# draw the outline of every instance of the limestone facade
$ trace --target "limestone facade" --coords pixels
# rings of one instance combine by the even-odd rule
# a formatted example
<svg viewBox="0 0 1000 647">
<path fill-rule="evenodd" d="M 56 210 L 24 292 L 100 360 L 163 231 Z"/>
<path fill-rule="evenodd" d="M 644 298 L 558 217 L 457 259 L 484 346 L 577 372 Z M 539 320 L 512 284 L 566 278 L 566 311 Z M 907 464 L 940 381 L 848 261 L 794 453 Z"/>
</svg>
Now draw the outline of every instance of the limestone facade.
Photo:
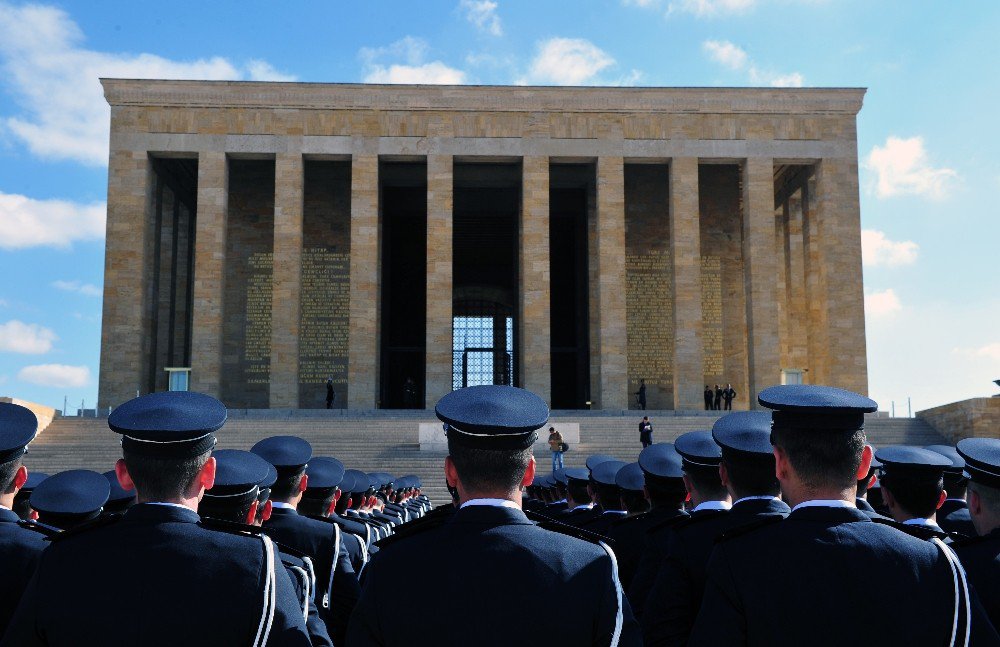
<svg viewBox="0 0 1000 647">
<path fill-rule="evenodd" d="M 588 403 L 598 409 L 635 409 L 634 393 L 645 380 L 648 408 L 701 409 L 704 384 L 733 383 L 737 409 L 755 406 L 755 391 L 788 378 L 867 391 L 860 234 L 856 119 L 865 91 L 856 89 L 566 88 L 414 86 L 120 80 L 104 79 L 105 96 L 112 107 L 105 290 L 99 406 L 115 406 L 140 392 L 163 389 L 166 366 L 191 366 L 191 388 L 221 397 L 230 407 L 322 408 L 326 378 L 334 379 L 337 406 L 366 410 L 382 406 L 384 397 L 381 328 L 383 253 L 382 164 L 407 161 L 426 165 L 426 262 L 407 271 L 426 273 L 425 341 L 422 350 L 421 405 L 429 408 L 452 387 L 453 198 L 457 164 L 514 164 L 520 168 L 514 382 L 548 397 L 555 389 L 548 361 L 553 352 L 550 212 L 557 205 L 554 169 L 568 165 L 585 168 L 584 300 Z"/>
</svg>

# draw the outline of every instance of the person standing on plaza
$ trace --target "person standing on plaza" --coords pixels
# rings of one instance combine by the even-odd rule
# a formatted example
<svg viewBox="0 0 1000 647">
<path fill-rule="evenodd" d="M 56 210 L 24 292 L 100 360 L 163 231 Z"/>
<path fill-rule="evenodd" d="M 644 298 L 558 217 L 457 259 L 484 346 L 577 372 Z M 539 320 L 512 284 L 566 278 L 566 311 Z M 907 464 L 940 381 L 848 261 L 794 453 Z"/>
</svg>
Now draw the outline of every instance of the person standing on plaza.
<svg viewBox="0 0 1000 647">
<path fill-rule="evenodd" d="M 713 401 L 714 397 L 713 390 L 707 384 L 704 391 L 704 400 L 705 410 L 713 410 Z"/>
<path fill-rule="evenodd" d="M 721 410 L 721 405 L 723 394 L 723 390 L 718 383 L 717 385 L 716 383 L 714 393 L 713 410 Z"/>
<path fill-rule="evenodd" d="M 563 469 L 564 465 L 563 458 L 563 438 L 560 432 L 553 427 L 550 427 L 548 441 L 552 455 L 552 471 L 554 472 L 558 469 Z"/>
<path fill-rule="evenodd" d="M 642 420 L 639 424 L 640 440 L 643 448 L 647 447 L 653 444 L 652 435 L 653 429 L 652 425 L 647 416 L 644 416 Z"/>
<path fill-rule="evenodd" d="M 732 387 L 731 383 L 727 383 L 726 387 L 723 391 L 724 408 L 728 411 L 732 411 L 732 403 L 736 395 L 736 391 Z"/>
<path fill-rule="evenodd" d="M 332 377 L 329 377 L 326 383 L 326 409 L 333 409 L 333 403 L 335 398 L 335 394 Z"/>
<path fill-rule="evenodd" d="M 637 400 L 637 402 L 641 410 L 646 410 L 646 387 L 644 379 L 640 379 L 640 383 L 639 390 L 635 393 Z"/>
</svg>

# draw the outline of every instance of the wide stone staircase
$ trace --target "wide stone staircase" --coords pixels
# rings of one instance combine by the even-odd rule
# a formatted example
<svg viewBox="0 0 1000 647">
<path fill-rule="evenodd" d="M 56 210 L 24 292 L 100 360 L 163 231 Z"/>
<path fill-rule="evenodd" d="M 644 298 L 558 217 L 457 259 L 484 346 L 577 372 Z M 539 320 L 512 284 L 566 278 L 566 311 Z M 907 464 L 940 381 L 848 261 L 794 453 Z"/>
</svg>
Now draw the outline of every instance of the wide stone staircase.
<svg viewBox="0 0 1000 647">
<path fill-rule="evenodd" d="M 313 446 L 315 455 L 335 456 L 348 467 L 368 471 L 385 471 L 396 475 L 417 474 L 423 481 L 425 491 L 436 504 L 448 501 L 443 472 L 444 451 L 421 451 L 418 442 L 418 423 L 437 421 L 429 411 L 377 412 L 233 410 L 225 427 L 218 434 L 220 448 L 248 449 L 258 440 L 273 435 L 295 435 L 307 439 Z M 51 473 L 78 467 L 107 472 L 120 456 L 120 436 L 108 430 L 106 418 L 58 418 L 30 446 L 25 462 L 29 469 Z M 582 466 L 589 455 L 597 453 L 609 454 L 626 461 L 635 461 L 640 450 L 638 428 L 641 412 L 555 411 L 551 420 L 552 425 L 571 422 L 580 424 L 580 444 L 572 446 L 565 456 L 566 466 Z M 896 444 L 943 444 L 948 442 L 925 422 L 919 419 L 870 417 L 865 423 L 869 441 L 877 447 Z M 685 432 L 710 429 L 718 416 L 703 412 L 645 411 L 654 426 L 654 442 L 671 441 Z M 548 473 L 551 464 L 549 452 L 541 452 L 537 457 L 540 473 Z"/>
</svg>

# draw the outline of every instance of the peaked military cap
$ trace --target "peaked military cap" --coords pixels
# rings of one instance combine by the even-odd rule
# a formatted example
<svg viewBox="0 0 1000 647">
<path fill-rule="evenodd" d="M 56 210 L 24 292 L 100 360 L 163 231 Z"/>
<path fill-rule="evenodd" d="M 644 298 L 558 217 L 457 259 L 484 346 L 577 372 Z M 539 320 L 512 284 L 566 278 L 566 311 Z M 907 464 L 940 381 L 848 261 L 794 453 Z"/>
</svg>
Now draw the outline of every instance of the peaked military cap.
<svg viewBox="0 0 1000 647">
<path fill-rule="evenodd" d="M 122 435 L 122 446 L 124 450 L 145 455 L 167 458 L 185 458 L 199 455 L 211 450 L 216 442 L 214 432 L 221 428 L 227 419 L 227 410 L 219 400 L 201 393 L 173 391 L 153 393 L 135 398 L 123 404 L 113 411 L 109 417 L 108 424 L 111 430 Z"/>
<path fill-rule="evenodd" d="M 482 385 L 459 389 L 444 396 L 435 407 L 436 416 L 445 424 L 445 432 L 450 442 L 473 448 L 517 450 L 522 450 L 531 446 L 537 438 L 537 430 L 547 423 L 549 416 L 549 408 L 540 397 L 529 391 L 514 387 L 498 385 Z"/>
<path fill-rule="evenodd" d="M 262 440 L 253 445 L 250 451 L 270 463 L 278 470 L 291 470 L 301 468 L 306 465 L 312 457 L 312 447 L 309 442 L 301 438 L 293 436 L 274 436 Z"/>
<path fill-rule="evenodd" d="M 1000 488 L 1000 439 L 988 438 L 967 438 L 958 442 L 956 449 L 966 463 L 965 472 L 972 481 L 989 487 Z"/>
<path fill-rule="evenodd" d="M 340 489 L 348 496 L 351 492 L 357 491 L 357 478 L 355 474 L 352 470 L 345 470 L 344 475 L 339 485 Z"/>
<path fill-rule="evenodd" d="M 598 465 L 603 462 L 619 460 L 612 456 L 603 454 L 596 454 L 587 457 L 585 464 L 587 469 L 592 471 Z"/>
<path fill-rule="evenodd" d="M 882 462 L 874 455 L 877 453 L 877 449 L 871 444 L 867 444 L 866 446 L 871 448 L 872 453 L 872 457 L 871 464 L 869 470 L 877 470 L 883 466 Z"/>
<path fill-rule="evenodd" d="M 554 478 L 557 483 L 562 485 L 566 485 L 568 481 L 565 468 L 560 468 L 552 472 Z"/>
<path fill-rule="evenodd" d="M 383 487 L 388 487 L 394 485 L 395 479 L 391 474 L 384 472 L 375 472 L 374 475 L 380 479 Z"/>
<path fill-rule="evenodd" d="M 342 489 L 344 492 L 361 493 L 365 493 L 372 487 L 370 481 L 368 474 L 359 470 L 347 469 L 345 472 L 345 476 L 342 482 Z M 353 482 L 348 483 L 348 479 L 353 479 Z M 351 486 L 350 490 L 347 489 L 347 485 Z"/>
<path fill-rule="evenodd" d="M 592 472 L 592 478 L 599 484 L 612 486 L 616 484 L 616 477 L 619 470 L 628 464 L 623 461 L 613 460 L 602 462 L 593 468 Z"/>
<path fill-rule="evenodd" d="M 52 475 L 37 486 L 32 493 L 29 501 L 32 508 L 43 514 L 79 516 L 96 515 L 108 501 L 111 487 L 102 474 L 89 470 L 78 469 L 65 471 Z"/>
<path fill-rule="evenodd" d="M 25 493 L 29 493 L 35 489 L 40 483 L 49 477 L 49 474 L 42 472 L 38 472 L 29 470 L 28 476 L 25 484 L 21 487 L 20 492 Z"/>
<path fill-rule="evenodd" d="M 136 489 L 126 490 L 120 486 L 116 473 L 113 469 L 102 474 L 109 484 L 110 491 L 106 506 L 110 506 L 118 504 L 122 504 L 132 500 L 136 497 Z"/>
<path fill-rule="evenodd" d="M 5 463 L 18 458 L 26 452 L 26 447 L 35 437 L 37 433 L 38 422 L 34 413 L 25 407 L 11 403 L 0 403 L 0 463 Z"/>
<path fill-rule="evenodd" d="M 212 498 L 256 498 L 260 483 L 265 480 L 268 474 L 268 463 L 261 457 L 248 451 L 227 449 L 213 452 L 213 456 L 216 460 L 216 477 L 213 487 L 204 494 Z"/>
<path fill-rule="evenodd" d="M 911 446 L 896 445 L 880 448 L 877 452 L 877 458 L 882 463 L 881 472 L 881 480 L 885 480 L 886 476 L 901 475 L 916 477 L 924 477 L 937 479 L 941 478 L 946 467 L 951 467 L 951 460 L 933 451 Z"/>
<path fill-rule="evenodd" d="M 639 454 L 638 463 L 645 475 L 654 479 L 679 479 L 683 478 L 682 460 L 673 443 L 662 442 L 653 444 L 643 449 Z"/>
<path fill-rule="evenodd" d="M 550 489 L 555 487 L 556 483 L 554 476 L 550 473 L 551 474 L 544 475 L 542 481 L 542 487 Z"/>
<path fill-rule="evenodd" d="M 624 490 L 637 491 L 641 492 L 644 488 L 645 480 L 643 471 L 638 462 L 627 464 L 618 471 L 615 478 L 615 482 L 618 487 Z"/>
<path fill-rule="evenodd" d="M 422 488 L 422 483 L 420 477 L 416 475 L 407 475 L 406 479 L 407 478 L 410 482 L 410 487 L 417 488 Z"/>
<path fill-rule="evenodd" d="M 588 482 L 590 478 L 590 473 L 588 469 L 584 468 L 565 468 L 565 474 L 567 479 L 567 483 L 570 481 L 580 481 L 584 483 Z"/>
<path fill-rule="evenodd" d="M 783 385 L 766 388 L 758 396 L 758 402 L 763 406 L 773 410 L 772 419 L 772 429 L 814 431 L 856 431 L 864 428 L 864 414 L 877 411 L 877 403 L 867 397 L 839 388 L 815 385 Z"/>
<path fill-rule="evenodd" d="M 697 467 L 718 467 L 721 462 L 721 449 L 714 439 L 710 431 L 692 431 L 681 435 L 674 441 L 674 448 L 681 457 L 684 464 Z"/>
<path fill-rule="evenodd" d="M 711 434 L 715 442 L 723 449 L 759 455 L 772 455 L 772 446 L 770 441 L 771 427 L 771 413 L 762 411 L 740 411 L 724 415 L 713 426 Z"/>
<path fill-rule="evenodd" d="M 932 445 L 924 447 L 924 449 L 938 453 L 947 458 L 952 462 L 951 466 L 945 468 L 945 473 L 953 475 L 961 476 L 964 470 L 966 465 L 965 461 L 958 452 L 956 448 L 950 445 Z"/>
<path fill-rule="evenodd" d="M 310 460 L 305 474 L 308 476 L 307 491 L 331 490 L 340 485 L 343 480 L 345 469 L 344 465 L 339 460 L 329 457 L 315 457 Z"/>
</svg>

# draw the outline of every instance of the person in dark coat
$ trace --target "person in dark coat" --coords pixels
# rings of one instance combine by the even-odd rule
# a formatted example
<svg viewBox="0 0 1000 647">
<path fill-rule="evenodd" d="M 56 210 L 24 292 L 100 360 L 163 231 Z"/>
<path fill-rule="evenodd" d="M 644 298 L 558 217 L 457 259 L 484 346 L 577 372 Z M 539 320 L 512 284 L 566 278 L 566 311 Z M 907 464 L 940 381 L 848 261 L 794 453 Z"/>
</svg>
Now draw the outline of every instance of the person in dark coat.
<svg viewBox="0 0 1000 647">
<path fill-rule="evenodd" d="M 908 526 L 904 531 L 919 530 L 918 536 L 937 537 L 943 540 L 951 538 L 936 522 L 936 511 L 948 494 L 943 489 L 943 474 L 945 467 L 952 465 L 950 459 L 936 452 L 916 447 L 899 445 L 880 448 L 874 456 L 882 463 L 879 474 L 883 498 L 892 518 L 898 523 Z"/>
<path fill-rule="evenodd" d="M 591 491 L 600 510 L 601 514 L 577 526 L 598 535 L 605 536 L 612 523 L 626 516 L 627 512 L 623 508 L 621 504 L 620 490 L 617 484 L 617 473 L 628 464 L 622 461 L 615 460 L 611 461 L 605 461 L 595 466 L 591 473 Z"/>
<path fill-rule="evenodd" d="M 639 389 L 635 394 L 637 399 L 637 402 L 641 410 L 646 410 L 646 386 L 644 380 L 645 379 L 641 379 Z"/>
<path fill-rule="evenodd" d="M 721 410 L 721 405 L 723 394 L 723 390 L 718 383 L 717 385 L 716 383 L 714 393 L 713 410 Z"/>
<path fill-rule="evenodd" d="M 299 515 L 297 508 L 308 485 L 308 478 L 304 472 L 312 455 L 312 447 L 306 440 L 291 436 L 274 436 L 258 442 L 249 450 L 275 466 L 278 477 L 270 493 L 272 506 L 271 516 L 263 525 L 264 532 L 279 543 L 310 556 L 315 568 L 317 583 L 315 597 L 319 611 L 335 645 L 343 644 L 349 618 L 360 592 L 358 580 L 342 538 L 340 526 Z"/>
<path fill-rule="evenodd" d="M 217 466 L 210 453 L 216 442 L 215 433 L 226 421 L 226 408 L 216 399 L 194 392 L 159 392 L 133 399 L 114 410 L 107 421 L 110 429 L 122 435 L 122 454 L 115 468 L 123 489 L 136 489 L 139 502 L 120 517 L 104 517 L 56 536 L 45 552 L 1 643 L 9 646 L 114 645 L 310 645 L 303 614 L 287 571 L 276 563 L 277 550 L 269 538 L 207 527 L 195 511 L 205 491 L 213 485 Z"/>
<path fill-rule="evenodd" d="M 727 384 L 725 389 L 723 391 L 724 409 L 731 411 L 732 409 L 732 403 L 736 396 L 736 392 L 733 388 L 731 384 Z"/>
<path fill-rule="evenodd" d="M 978 593 L 987 612 L 995 627 L 1000 627 L 1000 439 L 971 438 L 959 441 L 956 449 L 966 463 L 966 472 L 970 478 L 968 485 L 968 508 L 978 536 L 956 542 L 954 548 L 964 566 L 970 582 Z"/>
<path fill-rule="evenodd" d="M 713 392 L 709 385 L 705 385 L 704 398 L 705 410 L 713 410 L 714 393 Z"/>
<path fill-rule="evenodd" d="M 567 508 L 561 512 L 557 518 L 565 523 L 576 526 L 594 517 L 600 509 L 595 513 L 593 500 L 589 487 L 589 471 L 584 468 L 568 468 L 564 470 L 567 480 L 566 494 L 567 500 Z"/>
<path fill-rule="evenodd" d="M 642 620 L 645 646 L 686 644 L 700 605 L 705 585 L 707 564 L 717 538 L 725 532 L 754 522 L 770 515 L 787 516 L 790 508 L 779 499 L 780 487 L 775 476 L 775 466 L 770 441 L 771 416 L 768 412 L 750 411 L 729 414 L 719 419 L 713 427 L 712 436 L 721 449 L 720 479 L 734 501 L 729 513 L 695 516 L 673 526 L 667 542 L 662 565 L 644 605 Z"/>
<path fill-rule="evenodd" d="M 424 530 L 385 540 L 367 568 L 363 592 L 351 620 L 347 643 L 350 647 L 448 645 L 508 646 L 521 644 L 611 646 L 641 645 L 641 638 L 618 580 L 615 554 L 610 547 L 544 529 L 531 522 L 520 507 L 520 488 L 531 483 L 535 467 L 530 448 L 548 417 L 548 409 L 540 398 L 522 389 L 504 386 L 478 386 L 455 390 L 437 403 L 436 414 L 447 426 L 449 455 L 445 460 L 446 480 L 459 491 L 459 509 L 436 524 L 424 524 Z M 554 601 L 586 622 L 568 622 L 564 613 L 538 613 L 527 624 L 522 621 L 519 608 L 550 608 Z M 397 602 L 418 581 L 422 595 L 406 597 L 405 613 L 420 622 L 399 622 Z"/>
<path fill-rule="evenodd" d="M 644 416 L 642 420 L 639 424 L 640 442 L 643 448 L 653 444 L 653 440 L 652 436 L 653 432 L 653 427 L 647 416 Z"/>
<path fill-rule="evenodd" d="M 327 409 L 332 409 L 333 403 L 335 398 L 335 394 L 332 377 L 326 381 L 326 396 L 325 400 Z"/>
<path fill-rule="evenodd" d="M 938 509 L 937 514 L 937 522 L 944 531 L 973 537 L 977 534 L 971 519 L 967 502 L 967 486 L 968 480 L 964 473 L 966 465 L 964 460 L 958 453 L 955 447 L 948 445 L 932 445 L 924 448 L 945 455 L 953 464 L 945 470 L 943 477 L 943 485 L 948 496 Z"/>
<path fill-rule="evenodd" d="M 709 560 L 704 598 L 688 644 L 692 647 L 726 645 L 768 645 L 777 647 L 809 644 L 848 645 L 862 637 L 870 644 L 960 645 L 968 623 L 973 645 L 994 645 L 999 639 L 972 590 L 962 585 L 961 563 L 943 542 L 920 540 L 869 518 L 855 507 L 856 482 L 868 472 L 871 455 L 865 444 L 864 413 L 877 411 L 877 404 L 868 398 L 839 389 L 812 385 L 792 385 L 767 388 L 758 395 L 759 403 L 774 410 L 772 432 L 777 475 L 784 500 L 793 508 L 786 520 L 777 515 L 722 535 Z M 872 591 L 872 582 L 878 582 L 879 596 L 893 604 L 857 605 Z"/>
<path fill-rule="evenodd" d="M 18 493 L 28 480 L 28 469 L 21 464 L 26 447 L 37 433 L 37 417 L 29 409 L 12 403 L 0 403 L 0 583 L 0 636 L 1 638 L 17 605 L 34 572 L 42 552 L 47 545 L 45 538 L 51 535 L 54 531 L 20 518 L 13 510 Z"/>
</svg>

